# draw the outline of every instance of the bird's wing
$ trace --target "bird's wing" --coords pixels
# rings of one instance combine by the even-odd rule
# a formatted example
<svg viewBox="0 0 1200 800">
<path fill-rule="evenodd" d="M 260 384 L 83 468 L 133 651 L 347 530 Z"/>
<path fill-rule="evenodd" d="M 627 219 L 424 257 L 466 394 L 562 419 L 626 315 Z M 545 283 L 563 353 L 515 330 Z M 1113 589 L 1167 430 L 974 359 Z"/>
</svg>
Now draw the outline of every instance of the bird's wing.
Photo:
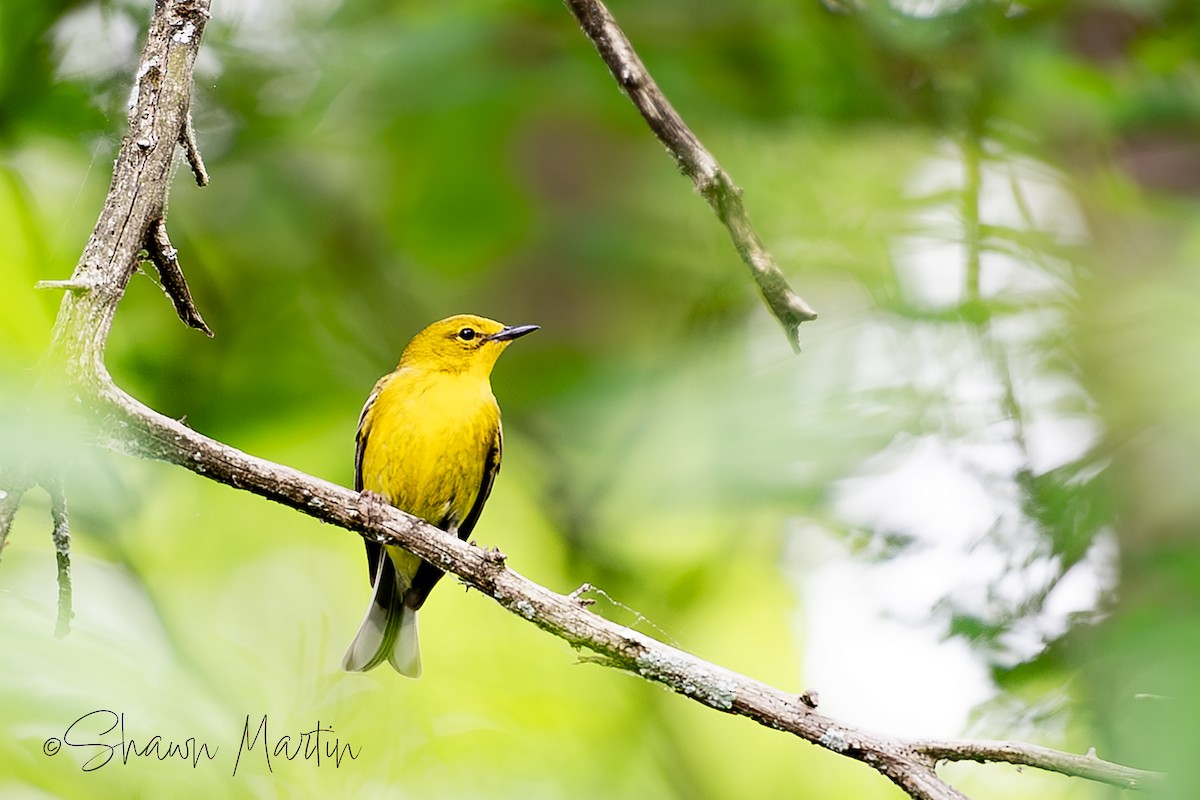
<svg viewBox="0 0 1200 800">
<path fill-rule="evenodd" d="M 497 422 L 496 433 L 485 457 L 484 468 L 480 487 L 473 505 L 466 516 L 458 527 L 457 532 L 460 539 L 466 540 L 474 528 L 481 514 L 483 508 L 490 494 L 497 474 L 500 468 L 502 453 L 502 426 Z"/>
<path fill-rule="evenodd" d="M 499 471 L 502 452 L 502 430 L 498 422 L 496 432 L 485 456 L 482 480 L 471 509 L 455 531 L 460 539 L 466 540 L 475 526 L 491 491 L 496 475 Z M 444 574 L 442 570 L 422 560 L 413 578 L 411 586 L 405 596 L 405 602 L 410 608 L 419 609 L 432 589 Z"/>
<path fill-rule="evenodd" d="M 371 429 L 370 418 L 373 407 L 380 393 L 392 376 L 390 373 L 377 381 L 366 401 L 360 414 L 356 435 L 356 443 L 354 481 L 355 490 L 361 492 L 363 488 L 363 476 L 362 471 L 364 456 Z M 374 586 L 377 567 L 382 551 L 382 544 L 364 538 L 366 550 L 370 580 Z"/>
</svg>

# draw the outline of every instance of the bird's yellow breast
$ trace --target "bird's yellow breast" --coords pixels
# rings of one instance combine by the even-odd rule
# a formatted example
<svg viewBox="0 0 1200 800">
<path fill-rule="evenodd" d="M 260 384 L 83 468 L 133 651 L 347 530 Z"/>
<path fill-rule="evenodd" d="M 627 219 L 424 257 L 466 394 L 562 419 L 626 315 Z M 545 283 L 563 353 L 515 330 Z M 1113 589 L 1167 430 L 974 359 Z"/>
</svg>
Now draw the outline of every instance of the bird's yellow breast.
<svg viewBox="0 0 1200 800">
<path fill-rule="evenodd" d="M 499 427 L 499 409 L 487 379 L 471 373 L 450 374 L 403 367 L 387 377 L 363 419 L 362 488 L 384 495 L 395 506 L 438 526 L 457 527 L 473 507 L 484 478 L 488 453 L 495 442 Z"/>
</svg>

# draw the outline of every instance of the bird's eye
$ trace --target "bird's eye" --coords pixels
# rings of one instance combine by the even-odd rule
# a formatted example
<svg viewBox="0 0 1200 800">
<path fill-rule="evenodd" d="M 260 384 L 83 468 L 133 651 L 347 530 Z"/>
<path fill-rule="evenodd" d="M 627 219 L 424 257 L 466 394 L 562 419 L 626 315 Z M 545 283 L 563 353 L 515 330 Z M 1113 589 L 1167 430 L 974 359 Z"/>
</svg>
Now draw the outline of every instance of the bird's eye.
<svg viewBox="0 0 1200 800">
<path fill-rule="evenodd" d="M 476 334 L 475 330 L 469 327 L 465 327 L 458 332 L 458 338 L 464 341 L 469 341 L 475 338 Z"/>
</svg>

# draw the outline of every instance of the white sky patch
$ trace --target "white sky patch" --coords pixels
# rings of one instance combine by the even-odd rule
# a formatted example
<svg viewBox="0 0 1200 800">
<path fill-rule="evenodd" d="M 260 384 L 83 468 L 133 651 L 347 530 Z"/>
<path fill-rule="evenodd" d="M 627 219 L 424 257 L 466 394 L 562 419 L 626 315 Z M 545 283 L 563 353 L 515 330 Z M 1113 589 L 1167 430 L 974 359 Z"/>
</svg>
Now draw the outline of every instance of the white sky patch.
<svg viewBox="0 0 1200 800">
<path fill-rule="evenodd" d="M 976 541 L 989 529 L 1000 511 L 993 497 L 953 454 L 951 446 L 932 436 L 918 439 L 903 437 L 865 464 L 859 475 L 839 482 L 833 503 L 837 516 L 852 526 L 870 526 L 882 531 L 895 531 L 917 536 L 922 542 L 961 545 Z"/>
<path fill-rule="evenodd" d="M 986 668 L 964 641 L 944 641 L 937 623 L 913 624 L 891 616 L 898 596 L 909 603 L 917 598 L 908 592 L 896 593 L 899 571 L 892 570 L 891 580 L 877 581 L 888 562 L 872 565 L 852 556 L 843 543 L 814 526 L 797 527 L 789 541 L 787 558 L 802 578 L 797 582 L 805 612 L 800 626 L 805 644 L 802 684 L 819 691 L 821 711 L 843 721 L 885 734 L 909 737 L 958 736 L 966 726 L 971 709 L 988 699 L 994 692 Z M 902 581 L 912 589 L 928 590 L 917 575 L 911 573 Z"/>
<path fill-rule="evenodd" d="M 53 28 L 51 35 L 58 64 L 55 76 L 59 79 L 104 79 L 127 69 L 136 57 L 140 26 L 126 11 L 119 9 L 104 9 L 97 3 L 92 3 L 67 13 Z"/>
<path fill-rule="evenodd" d="M 955 12 L 964 7 L 969 0 L 889 0 L 892 7 L 909 16 L 921 19 L 927 19 L 946 14 Z"/>
<path fill-rule="evenodd" d="M 802 610 L 797 622 L 805 642 L 803 684 L 820 692 L 823 711 L 881 732 L 906 736 L 954 736 L 965 732 L 972 709 L 993 696 L 989 664 L 1012 665 L 1035 657 L 1079 615 L 1096 614 L 1102 597 L 1115 585 L 1116 544 L 1111 533 L 1100 534 L 1085 557 L 1067 571 L 1023 503 L 1021 471 L 1038 476 L 1083 458 L 1103 433 L 1089 397 L 1044 344 L 1064 331 L 1072 290 L 1072 264 L 1045 253 L 1048 244 L 1067 247 L 1088 237 L 1081 212 L 1052 169 L 986 142 L 980 169 L 979 215 L 985 229 L 1000 234 L 985 240 L 980 255 L 980 298 L 1009 302 L 986 327 L 939 318 L 930 321 L 866 312 L 867 321 L 850 332 L 851 377 L 839 402 L 845 405 L 891 403 L 910 426 L 833 487 L 828 508 L 842 533 L 798 522 L 789 541 L 786 569 L 795 580 Z M 919 310 L 952 310 L 967 300 L 967 252 L 962 204 L 966 173 L 961 150 L 949 144 L 914 173 L 908 194 L 927 202 L 913 214 L 914 232 L 892 241 L 897 280 L 909 305 Z M 995 640 L 945 639 L 952 613 L 1008 623 L 1009 628 Z M 1008 388 L 1020 415 L 1013 414 Z"/>
<path fill-rule="evenodd" d="M 1022 245 L 1022 236 L 1047 236 L 1059 244 L 1079 243 L 1087 238 L 1087 227 L 1081 210 L 1051 168 L 1035 160 L 1001 151 L 997 146 L 985 143 L 980 167 L 979 216 L 982 225 L 1010 234 L 1003 243 L 991 242 L 980 254 L 980 293 L 985 299 L 1006 295 L 1021 297 L 1054 297 L 1068 290 L 1069 264 L 1037 252 L 1044 248 Z M 922 308 L 948 308 L 965 301 L 967 252 L 964 236 L 962 200 L 966 171 L 959 148 L 949 145 L 919 168 L 909 182 L 907 193 L 912 198 L 945 198 L 928 204 L 912 215 L 918 231 L 893 243 L 898 280 L 911 302 Z"/>
</svg>

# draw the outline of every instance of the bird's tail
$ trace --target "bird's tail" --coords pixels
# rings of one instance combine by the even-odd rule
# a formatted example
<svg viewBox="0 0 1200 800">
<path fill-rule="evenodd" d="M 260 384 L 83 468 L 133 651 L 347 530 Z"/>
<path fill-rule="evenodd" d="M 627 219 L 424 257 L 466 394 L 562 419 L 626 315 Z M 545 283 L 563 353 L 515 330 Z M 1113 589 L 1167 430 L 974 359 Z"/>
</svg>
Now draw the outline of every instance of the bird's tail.
<svg viewBox="0 0 1200 800">
<path fill-rule="evenodd" d="M 411 678 L 419 678 L 422 672 L 418 640 L 417 611 L 404 604 L 404 595 L 409 587 L 410 579 L 398 573 L 386 549 L 381 548 L 379 564 L 377 568 L 372 599 L 361 625 L 342 662 L 343 669 L 354 672 L 366 672 L 387 660 L 397 672 Z"/>
</svg>

